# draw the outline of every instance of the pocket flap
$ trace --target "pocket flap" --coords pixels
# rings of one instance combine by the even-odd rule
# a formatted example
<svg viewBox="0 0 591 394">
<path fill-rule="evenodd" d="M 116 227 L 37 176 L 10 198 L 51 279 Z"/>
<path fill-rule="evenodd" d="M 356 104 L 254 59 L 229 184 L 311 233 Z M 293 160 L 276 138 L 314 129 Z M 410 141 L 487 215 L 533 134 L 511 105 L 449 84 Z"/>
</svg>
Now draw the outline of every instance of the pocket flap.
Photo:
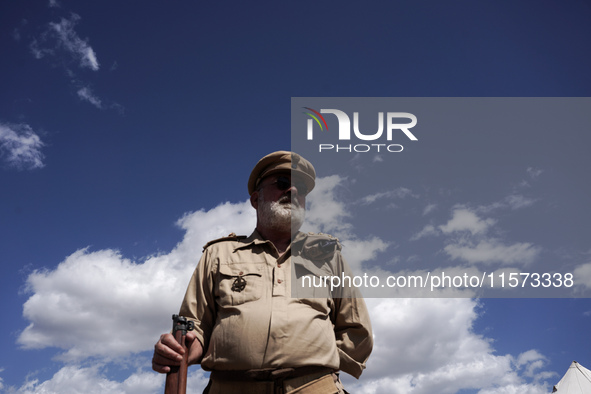
<svg viewBox="0 0 591 394">
<path fill-rule="evenodd" d="M 233 277 L 252 275 L 261 276 L 265 265 L 265 263 L 235 263 L 231 264 L 223 264 L 219 266 L 219 272 L 223 275 Z"/>
</svg>

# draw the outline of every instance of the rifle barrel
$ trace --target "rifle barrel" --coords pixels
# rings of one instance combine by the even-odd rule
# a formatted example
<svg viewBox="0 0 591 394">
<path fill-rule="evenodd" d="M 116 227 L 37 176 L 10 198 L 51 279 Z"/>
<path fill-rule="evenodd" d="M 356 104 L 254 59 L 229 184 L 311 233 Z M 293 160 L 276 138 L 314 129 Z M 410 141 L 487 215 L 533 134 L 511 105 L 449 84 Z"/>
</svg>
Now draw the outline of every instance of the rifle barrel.
<svg viewBox="0 0 591 394">
<path fill-rule="evenodd" d="M 185 341 L 186 331 L 194 329 L 191 321 L 188 325 L 186 318 L 177 315 L 173 315 L 173 333 L 176 340 L 182 347 L 185 351 L 183 357 L 179 366 L 171 366 L 171 371 L 167 374 L 165 388 L 165 394 L 186 394 L 186 390 L 188 366 L 188 350 Z"/>
</svg>

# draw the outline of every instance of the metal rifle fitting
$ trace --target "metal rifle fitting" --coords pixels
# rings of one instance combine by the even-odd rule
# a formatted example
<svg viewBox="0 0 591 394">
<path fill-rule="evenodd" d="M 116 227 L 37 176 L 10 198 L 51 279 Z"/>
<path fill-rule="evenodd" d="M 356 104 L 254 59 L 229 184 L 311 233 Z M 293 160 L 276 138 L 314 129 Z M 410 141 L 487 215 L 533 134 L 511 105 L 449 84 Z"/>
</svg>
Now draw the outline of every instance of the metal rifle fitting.
<svg viewBox="0 0 591 394">
<path fill-rule="evenodd" d="M 178 314 L 173 314 L 172 318 L 173 322 L 173 336 L 176 336 L 176 331 L 181 331 L 182 336 L 185 336 L 187 333 L 187 331 L 191 331 L 195 328 L 194 323 L 193 321 L 188 321 L 186 317 L 177 315 Z"/>
</svg>

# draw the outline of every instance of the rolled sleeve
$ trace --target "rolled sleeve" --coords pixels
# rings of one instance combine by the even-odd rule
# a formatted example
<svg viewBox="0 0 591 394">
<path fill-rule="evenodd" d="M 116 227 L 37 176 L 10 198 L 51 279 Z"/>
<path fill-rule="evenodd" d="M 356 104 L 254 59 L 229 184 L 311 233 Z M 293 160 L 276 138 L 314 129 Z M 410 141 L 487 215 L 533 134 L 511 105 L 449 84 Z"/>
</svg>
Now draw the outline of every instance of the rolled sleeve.
<svg viewBox="0 0 591 394">
<path fill-rule="evenodd" d="M 198 339 L 202 344 L 204 351 L 208 348 L 211 335 L 216 318 L 215 302 L 213 296 L 213 282 L 210 264 L 211 264 L 210 258 L 206 250 L 200 260 L 189 282 L 185 296 L 181 305 L 179 314 L 191 320 L 195 323 L 194 331 Z"/>
<path fill-rule="evenodd" d="M 334 329 L 340 361 L 340 369 L 345 372 L 357 378 L 359 378 L 371 353 L 373 346 L 373 339 L 371 325 L 367 308 L 363 298 L 342 298 L 335 300 Z"/>
</svg>

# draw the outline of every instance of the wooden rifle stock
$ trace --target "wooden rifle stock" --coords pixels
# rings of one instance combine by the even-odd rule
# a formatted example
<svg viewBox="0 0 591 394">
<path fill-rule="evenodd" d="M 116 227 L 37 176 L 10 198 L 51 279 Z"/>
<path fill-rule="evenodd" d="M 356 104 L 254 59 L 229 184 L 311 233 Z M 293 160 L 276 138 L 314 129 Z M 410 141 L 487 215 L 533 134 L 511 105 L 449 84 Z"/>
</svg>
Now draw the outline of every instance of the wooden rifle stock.
<svg viewBox="0 0 591 394">
<path fill-rule="evenodd" d="M 188 350 L 185 341 L 186 332 L 194 329 L 194 323 L 179 315 L 173 315 L 173 334 L 175 338 L 185 351 L 180 366 L 171 366 L 171 371 L 167 374 L 165 388 L 165 394 L 186 394 L 187 375 L 188 367 Z"/>
</svg>

